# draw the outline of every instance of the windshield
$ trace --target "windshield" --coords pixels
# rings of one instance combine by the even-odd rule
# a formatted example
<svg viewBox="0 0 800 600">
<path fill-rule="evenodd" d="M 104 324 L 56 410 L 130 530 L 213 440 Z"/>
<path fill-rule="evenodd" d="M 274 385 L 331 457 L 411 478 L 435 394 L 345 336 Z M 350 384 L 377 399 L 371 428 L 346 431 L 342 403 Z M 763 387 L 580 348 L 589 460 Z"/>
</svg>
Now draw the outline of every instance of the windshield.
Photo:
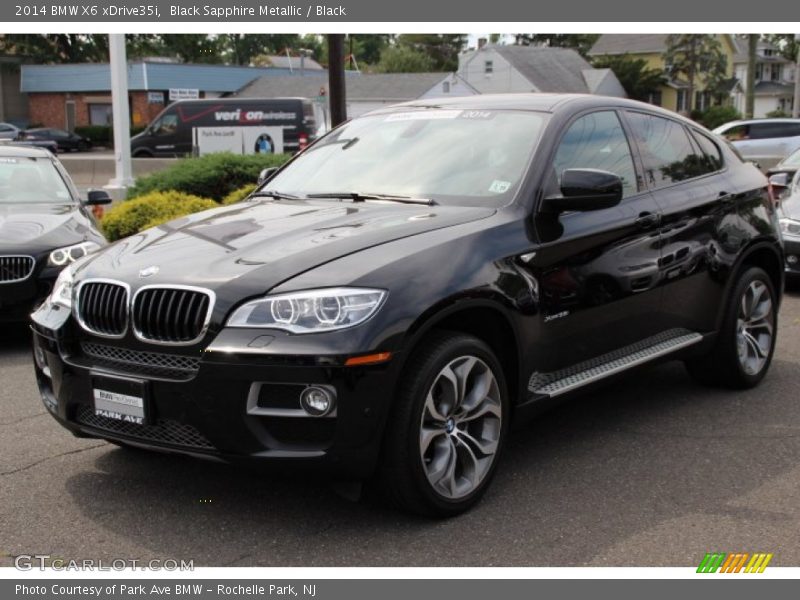
<svg viewBox="0 0 800 600">
<path fill-rule="evenodd" d="M 546 119 L 543 113 L 514 111 L 418 109 L 358 118 L 342 126 L 321 140 L 267 183 L 264 189 L 301 196 L 323 193 L 353 192 L 425 198 L 446 204 L 488 204 L 497 206 L 508 203 L 517 191 Z"/>
<path fill-rule="evenodd" d="M 44 158 L 12 157 L 0 157 L 0 204 L 21 203 L 34 203 L 67 204 L 74 202 L 69 190 L 50 159 Z"/>
<path fill-rule="evenodd" d="M 781 167 L 800 167 L 800 148 L 783 160 L 780 164 Z"/>
</svg>

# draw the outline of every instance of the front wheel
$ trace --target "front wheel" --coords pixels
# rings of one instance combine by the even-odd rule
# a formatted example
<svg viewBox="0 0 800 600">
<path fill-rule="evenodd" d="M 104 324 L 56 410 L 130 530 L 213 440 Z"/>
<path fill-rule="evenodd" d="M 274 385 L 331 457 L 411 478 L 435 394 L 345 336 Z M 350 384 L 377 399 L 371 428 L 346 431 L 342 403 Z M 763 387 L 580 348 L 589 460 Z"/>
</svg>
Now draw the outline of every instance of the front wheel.
<svg viewBox="0 0 800 600">
<path fill-rule="evenodd" d="M 465 511 L 477 502 L 486 490 L 495 470 L 508 426 L 508 399 L 506 384 L 501 367 L 492 350 L 482 340 L 463 334 L 442 332 L 429 337 L 405 368 L 386 436 L 383 459 L 379 475 L 384 492 L 399 508 L 429 516 L 452 516 Z"/>
<path fill-rule="evenodd" d="M 777 298 L 771 279 L 765 271 L 758 267 L 750 267 L 744 272 L 735 286 L 727 304 L 723 321 L 715 346 L 707 356 L 686 362 L 687 369 L 694 378 L 705 384 L 745 389 L 756 386 L 767 373 L 774 351 L 777 327 Z"/>
</svg>

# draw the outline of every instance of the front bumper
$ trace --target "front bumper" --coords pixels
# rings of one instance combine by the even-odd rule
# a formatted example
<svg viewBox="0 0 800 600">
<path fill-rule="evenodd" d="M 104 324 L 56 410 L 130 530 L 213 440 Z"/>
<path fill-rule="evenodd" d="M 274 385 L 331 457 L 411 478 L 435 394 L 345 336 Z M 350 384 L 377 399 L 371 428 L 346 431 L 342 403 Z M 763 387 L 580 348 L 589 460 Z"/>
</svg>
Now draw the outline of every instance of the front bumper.
<svg viewBox="0 0 800 600">
<path fill-rule="evenodd" d="M 37 380 L 45 407 L 60 424 L 78 436 L 98 437 L 167 452 L 174 452 L 235 463 L 256 463 L 281 468 L 311 467 L 333 476 L 364 478 L 374 470 L 380 449 L 381 434 L 397 377 L 397 361 L 363 367 L 345 367 L 339 358 L 314 355 L 278 356 L 271 354 L 205 351 L 202 356 L 169 354 L 170 348 L 123 348 L 108 340 L 94 339 L 76 331 L 70 319 L 64 327 L 51 329 L 41 322 L 34 324 L 34 353 Z M 93 404 L 93 387 L 120 379 L 135 381 L 144 391 L 147 422 L 141 426 L 95 415 Z M 299 392 L 311 384 L 324 385 L 338 394 L 334 415 L 323 417 L 300 416 Z M 156 367 L 147 364 L 154 349 L 160 357 L 157 361 L 170 363 Z M 163 356 L 179 357 L 173 363 Z M 102 358 L 111 349 L 112 359 Z"/>
</svg>

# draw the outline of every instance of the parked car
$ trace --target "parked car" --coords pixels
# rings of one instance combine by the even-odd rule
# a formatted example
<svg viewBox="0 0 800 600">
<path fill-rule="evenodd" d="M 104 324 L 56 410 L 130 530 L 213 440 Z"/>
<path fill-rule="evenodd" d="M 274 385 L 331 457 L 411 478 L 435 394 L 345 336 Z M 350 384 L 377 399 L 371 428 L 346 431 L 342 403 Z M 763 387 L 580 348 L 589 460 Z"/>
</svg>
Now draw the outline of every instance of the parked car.
<svg viewBox="0 0 800 600">
<path fill-rule="evenodd" d="M 776 165 L 767 171 L 767 175 L 771 176 L 776 174 L 785 173 L 789 176 L 789 182 L 794 175 L 800 168 L 800 148 L 787 156 Z"/>
<path fill-rule="evenodd" d="M 714 133 L 723 136 L 733 144 L 745 159 L 757 162 L 764 168 L 770 168 L 800 147 L 800 119 L 782 118 L 769 118 L 765 119 L 740 120 L 731 122 L 714 129 Z"/>
<path fill-rule="evenodd" d="M 58 274 L 76 259 L 104 246 L 106 242 L 88 207 L 111 202 L 104 191 L 91 191 L 86 200 L 81 200 L 69 176 L 55 157 L 47 151 L 35 148 L 15 146 L 0 146 L 0 322 L 28 320 L 31 311 L 51 292 Z"/>
<path fill-rule="evenodd" d="M 0 122 L 0 140 L 15 140 L 19 138 L 22 130 L 16 126 L 10 123 Z"/>
<path fill-rule="evenodd" d="M 194 138 L 195 129 L 200 128 L 212 133 L 215 128 L 246 127 L 252 131 L 252 139 L 248 139 L 248 153 L 259 152 L 277 152 L 293 154 L 305 148 L 315 137 L 319 127 L 316 121 L 314 105 L 310 100 L 301 98 L 218 98 L 212 99 L 178 101 L 165 108 L 144 131 L 131 139 L 131 152 L 133 157 L 166 157 L 191 155 L 198 144 Z"/>
<path fill-rule="evenodd" d="M 785 264 L 786 274 L 796 280 L 800 273 L 800 172 L 796 171 L 791 177 L 786 173 L 777 173 L 770 178 L 771 185 L 778 189 L 781 198 L 779 211 L 780 219 L 780 225 L 784 244 L 786 260 Z"/>
<path fill-rule="evenodd" d="M 87 151 L 92 148 L 92 143 L 90 139 L 72 132 L 60 129 L 52 128 L 35 128 L 24 131 L 24 139 L 29 140 L 50 140 L 55 142 L 59 151 Z"/>
<path fill-rule="evenodd" d="M 378 110 L 341 125 L 271 174 L 246 202 L 188 216 L 115 244 L 65 269 L 48 301 L 34 314 L 37 382 L 49 414 L 75 435 L 108 439 L 120 445 L 244 463 L 258 463 L 376 482 L 392 502 L 405 509 L 431 515 L 454 515 L 472 506 L 489 486 L 511 423 L 644 364 L 683 359 L 690 373 L 701 382 L 743 389 L 757 385 L 767 373 L 774 347 L 784 261 L 777 216 L 764 176 L 705 129 L 673 113 L 635 101 L 599 96 L 515 94 L 420 100 Z M 647 283 L 634 282 L 640 272 L 647 272 Z"/>
</svg>

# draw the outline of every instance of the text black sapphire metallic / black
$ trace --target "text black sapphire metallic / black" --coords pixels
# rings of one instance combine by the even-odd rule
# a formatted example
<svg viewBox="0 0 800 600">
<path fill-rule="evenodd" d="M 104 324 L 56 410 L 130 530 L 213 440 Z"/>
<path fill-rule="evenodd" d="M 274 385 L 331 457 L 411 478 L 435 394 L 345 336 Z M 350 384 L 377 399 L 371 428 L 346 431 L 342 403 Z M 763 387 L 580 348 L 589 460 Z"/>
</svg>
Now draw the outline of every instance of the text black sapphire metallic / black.
<svg viewBox="0 0 800 600">
<path fill-rule="evenodd" d="M 739 388 L 756 386 L 768 371 L 773 352 L 785 267 L 778 218 L 766 178 L 723 141 L 693 122 L 668 111 L 629 100 L 583 95 L 516 94 L 416 101 L 375 111 L 341 125 L 292 158 L 244 201 L 161 225 L 112 244 L 65 267 L 46 302 L 33 315 L 36 378 L 48 412 L 74 435 L 108 439 L 119 445 L 369 480 L 400 508 L 436 516 L 456 515 L 479 500 L 492 479 L 511 423 L 648 363 L 678 359 L 703 383 Z"/>
</svg>

